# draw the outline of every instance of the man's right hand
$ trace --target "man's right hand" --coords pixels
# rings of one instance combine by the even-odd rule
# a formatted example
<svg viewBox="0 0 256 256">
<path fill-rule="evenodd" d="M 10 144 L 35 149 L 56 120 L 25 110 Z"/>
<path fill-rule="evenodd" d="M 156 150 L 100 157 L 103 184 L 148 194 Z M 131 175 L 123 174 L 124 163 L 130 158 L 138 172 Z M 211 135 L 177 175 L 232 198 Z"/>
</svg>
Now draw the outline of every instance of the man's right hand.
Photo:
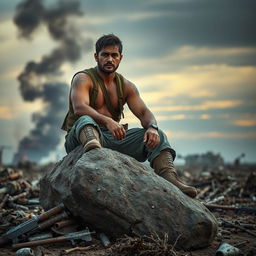
<svg viewBox="0 0 256 256">
<path fill-rule="evenodd" d="M 118 123 L 111 118 L 108 118 L 106 124 L 105 124 L 107 128 L 112 134 L 113 137 L 118 140 L 124 139 L 126 135 L 126 132 L 123 126 Z"/>
</svg>

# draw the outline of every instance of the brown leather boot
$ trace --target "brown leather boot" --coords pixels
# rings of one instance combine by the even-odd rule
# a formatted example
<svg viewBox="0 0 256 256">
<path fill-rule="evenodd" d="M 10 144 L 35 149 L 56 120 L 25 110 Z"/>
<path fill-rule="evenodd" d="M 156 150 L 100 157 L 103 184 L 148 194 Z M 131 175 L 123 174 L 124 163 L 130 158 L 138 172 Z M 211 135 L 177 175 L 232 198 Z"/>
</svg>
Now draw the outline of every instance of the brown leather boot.
<svg viewBox="0 0 256 256">
<path fill-rule="evenodd" d="M 97 130 L 94 126 L 90 125 L 87 125 L 83 127 L 80 133 L 79 138 L 80 141 L 83 146 L 84 150 L 84 152 L 88 152 L 90 150 L 97 148 L 101 148 L 101 145 L 99 141 L 99 134 Z"/>
<path fill-rule="evenodd" d="M 166 150 L 162 151 L 161 151 L 160 155 L 154 159 L 153 163 L 153 167 L 155 171 L 155 173 L 162 177 L 173 184 L 177 187 L 184 193 L 193 198 L 197 196 L 197 191 L 194 187 L 186 185 L 180 180 L 177 174 L 173 164 L 173 158 L 170 151 Z"/>
</svg>

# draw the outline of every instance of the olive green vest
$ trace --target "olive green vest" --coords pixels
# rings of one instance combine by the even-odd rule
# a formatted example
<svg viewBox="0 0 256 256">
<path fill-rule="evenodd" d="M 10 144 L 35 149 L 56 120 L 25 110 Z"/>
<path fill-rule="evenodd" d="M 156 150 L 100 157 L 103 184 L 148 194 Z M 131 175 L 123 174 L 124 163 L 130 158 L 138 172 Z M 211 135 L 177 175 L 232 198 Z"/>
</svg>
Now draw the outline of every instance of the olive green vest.
<svg viewBox="0 0 256 256">
<path fill-rule="evenodd" d="M 121 117 L 124 117 L 123 112 L 123 107 L 124 103 L 123 96 L 124 95 L 123 90 L 123 78 L 121 74 L 115 73 L 115 77 L 117 93 L 118 97 L 118 109 L 115 109 L 112 105 L 107 91 L 103 80 L 98 73 L 96 69 L 97 68 L 89 68 L 91 69 L 86 69 L 82 71 L 77 72 L 73 77 L 71 82 L 71 86 L 72 86 L 72 82 L 75 76 L 79 73 L 84 73 L 90 76 L 91 79 L 93 83 L 93 87 L 91 91 L 89 96 L 90 102 L 90 106 L 95 109 L 96 100 L 98 93 L 99 87 L 99 85 L 101 89 L 104 96 L 104 98 L 106 105 L 114 120 L 118 122 L 120 121 Z M 71 97 L 69 94 L 69 110 L 65 118 L 61 128 L 66 131 L 68 131 L 71 129 L 75 122 L 79 117 L 79 116 L 74 113 L 73 107 L 71 99 Z"/>
</svg>

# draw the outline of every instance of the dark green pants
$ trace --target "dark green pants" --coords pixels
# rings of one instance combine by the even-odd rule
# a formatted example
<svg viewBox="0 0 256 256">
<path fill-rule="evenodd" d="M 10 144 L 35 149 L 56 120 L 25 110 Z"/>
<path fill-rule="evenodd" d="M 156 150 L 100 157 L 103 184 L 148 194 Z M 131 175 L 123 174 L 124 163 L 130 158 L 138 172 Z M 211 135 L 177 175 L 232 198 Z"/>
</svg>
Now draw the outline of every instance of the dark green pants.
<svg viewBox="0 0 256 256">
<path fill-rule="evenodd" d="M 164 132 L 160 130 L 158 131 L 160 138 L 160 143 L 154 148 L 147 148 L 143 140 L 144 135 L 146 130 L 143 128 L 133 128 L 126 131 L 126 137 L 121 140 L 116 140 L 108 130 L 104 128 L 100 128 L 98 124 L 89 116 L 81 116 L 75 123 L 74 125 L 67 135 L 66 138 L 65 147 L 68 154 L 71 151 L 76 147 L 81 144 L 79 141 L 79 135 L 82 128 L 86 125 L 92 125 L 98 129 L 100 136 L 100 142 L 102 147 L 111 149 L 130 156 L 143 163 L 147 158 L 151 165 L 154 159 L 159 155 L 161 150 L 169 149 L 175 159 L 175 151 L 171 147 Z"/>
</svg>

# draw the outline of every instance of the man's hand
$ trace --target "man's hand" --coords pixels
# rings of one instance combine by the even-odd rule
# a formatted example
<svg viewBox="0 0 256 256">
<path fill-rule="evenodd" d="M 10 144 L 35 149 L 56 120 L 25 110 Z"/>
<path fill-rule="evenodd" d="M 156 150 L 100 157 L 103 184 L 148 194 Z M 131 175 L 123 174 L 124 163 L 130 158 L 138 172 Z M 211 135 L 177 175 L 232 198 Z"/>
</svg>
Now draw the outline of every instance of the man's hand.
<svg viewBox="0 0 256 256">
<path fill-rule="evenodd" d="M 106 126 L 109 131 L 111 132 L 113 137 L 118 140 L 124 139 L 126 135 L 126 132 L 123 126 L 118 123 L 111 118 L 108 118 L 108 121 L 106 122 Z"/>
<path fill-rule="evenodd" d="M 157 146 L 160 142 L 160 140 L 158 132 L 156 129 L 150 127 L 150 128 L 147 129 L 144 135 L 144 142 L 148 148 L 153 148 Z"/>
</svg>

